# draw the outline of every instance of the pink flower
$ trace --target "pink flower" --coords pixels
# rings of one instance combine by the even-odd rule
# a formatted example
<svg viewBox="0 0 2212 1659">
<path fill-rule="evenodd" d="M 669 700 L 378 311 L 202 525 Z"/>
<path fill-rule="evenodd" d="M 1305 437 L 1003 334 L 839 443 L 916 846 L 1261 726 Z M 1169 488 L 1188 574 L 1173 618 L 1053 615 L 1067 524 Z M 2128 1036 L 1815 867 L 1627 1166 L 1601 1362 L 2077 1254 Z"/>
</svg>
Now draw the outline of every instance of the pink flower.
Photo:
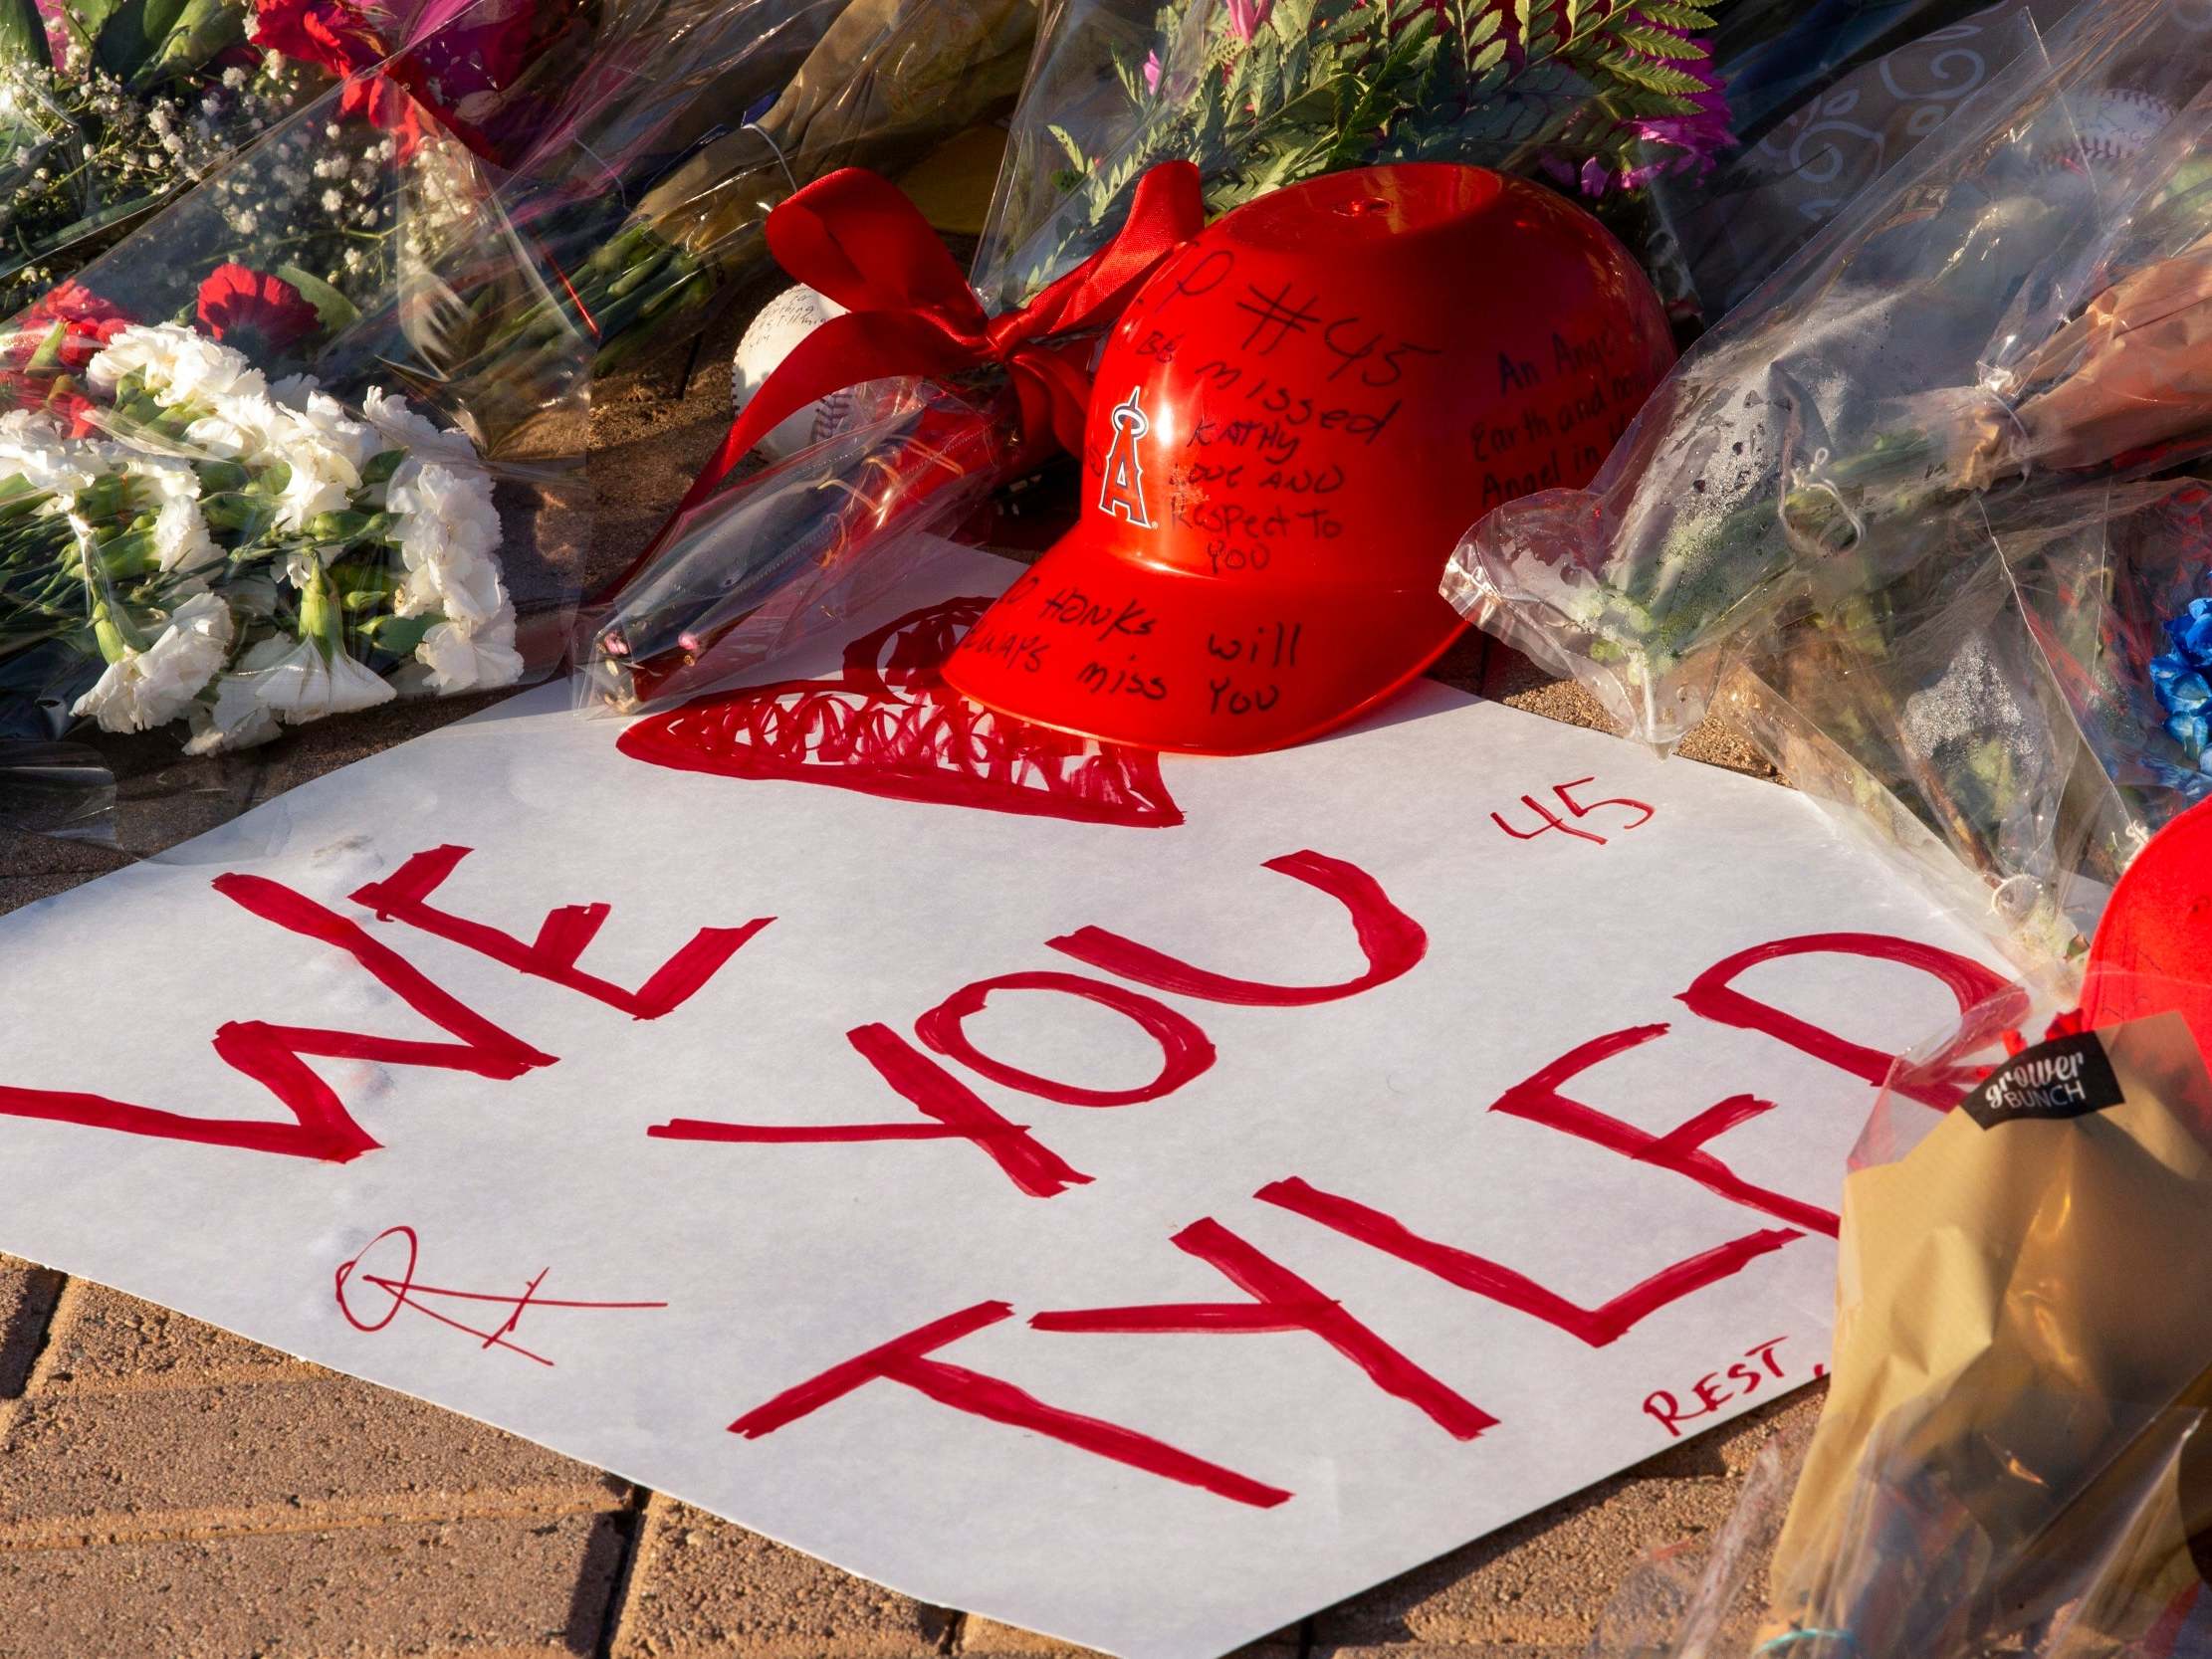
<svg viewBox="0 0 2212 1659">
<path fill-rule="evenodd" d="M 1226 0 L 1227 17 L 1230 30 L 1241 44 L 1249 44 L 1260 27 L 1265 24 L 1272 8 L 1272 0 Z"/>
<path fill-rule="evenodd" d="M 1148 91 L 1157 95 L 1163 72 L 1163 67 L 1156 51 L 1149 54 L 1142 68 L 1142 72 Z"/>
</svg>

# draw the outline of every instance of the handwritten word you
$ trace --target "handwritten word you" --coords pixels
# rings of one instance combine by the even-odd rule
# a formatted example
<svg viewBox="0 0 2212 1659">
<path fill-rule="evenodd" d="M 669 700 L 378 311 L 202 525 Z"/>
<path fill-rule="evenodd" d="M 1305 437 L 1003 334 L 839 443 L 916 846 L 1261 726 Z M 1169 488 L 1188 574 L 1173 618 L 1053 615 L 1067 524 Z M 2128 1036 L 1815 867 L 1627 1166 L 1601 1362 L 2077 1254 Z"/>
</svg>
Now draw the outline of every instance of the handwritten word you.
<svg viewBox="0 0 2212 1659">
<path fill-rule="evenodd" d="M 1364 966 L 1355 975 L 1321 982 L 1246 978 L 1194 962 L 1094 925 L 1043 941 L 1044 948 L 1083 968 L 1016 968 L 960 985 L 901 1029 L 879 1019 L 847 1031 L 850 1051 L 913 1116 L 858 1123 L 769 1125 L 677 1118 L 642 1131 L 654 1140 L 749 1144 L 851 1142 L 860 1156 L 894 1155 L 897 1142 L 958 1141 L 1026 1200 L 1045 1201 L 1094 1179 L 1052 1148 L 1050 1127 L 1014 1121 L 984 1097 L 985 1085 L 1067 1110 L 1114 1110 L 1171 1097 L 1214 1066 L 1217 1049 L 1200 1019 L 1210 1005 L 1294 1011 L 1369 994 L 1417 969 L 1428 953 L 1428 933 L 1369 873 L 1347 861 L 1304 849 L 1263 866 L 1335 904 Z M 1417 1230 L 1364 1196 L 1289 1170 L 1246 1196 L 1593 1348 L 1612 1344 L 1644 1320 L 1813 1233 L 1836 1235 L 1834 1212 L 1740 1176 L 1712 1148 L 1723 1134 L 1775 1108 L 1750 1094 L 1731 1095 L 1670 1129 L 1656 1132 L 1581 1099 L 1577 1079 L 1618 1055 L 1671 1038 L 1671 1025 L 1659 1020 L 1593 1036 L 1504 1091 L 1487 1110 L 1601 1147 L 1659 1178 L 1689 1181 L 1769 1223 L 1658 1268 L 1596 1307 L 1574 1302 L 1517 1268 Z M 511 1080 L 557 1058 L 477 1013 L 353 920 L 281 883 L 233 873 L 215 878 L 214 890 L 271 925 L 340 952 L 452 1040 L 440 1042 L 258 1021 L 225 1023 L 213 1037 L 218 1057 L 283 1103 L 291 1122 L 182 1115 L 92 1094 L 0 1086 L 0 1114 L 280 1155 L 347 1162 L 379 1147 L 308 1061 L 334 1057 Z M 1248 1240 L 1229 1216 L 1201 1215 L 1165 1242 L 1227 1282 L 1223 1300 L 1029 1311 L 1024 1328 L 1040 1336 L 1296 1334 L 1327 1346 L 1372 1386 L 1455 1441 L 1474 1440 L 1499 1420 L 1452 1382 L 1419 1364 L 1343 1298 Z M 1246 1506 L 1273 1507 L 1294 1494 L 1255 1474 L 1226 1469 L 1141 1431 L 1039 1400 L 1015 1383 L 939 1356 L 968 1336 L 1018 1317 L 1010 1301 L 987 1296 L 850 1355 L 739 1415 L 730 1431 L 749 1440 L 783 1431 L 878 1382 Z M 529 939 L 433 903 L 469 848 L 426 850 L 350 897 L 382 922 L 411 928 L 643 1021 L 666 1017 L 715 977 L 773 919 L 701 929 L 635 988 L 588 973 L 579 961 L 610 913 L 604 903 L 556 907 Z M 1736 981 L 1753 966 L 1790 956 L 1842 954 L 1909 966 L 1939 981 L 1963 1012 L 2005 988 L 1992 972 L 1947 951 L 1882 934 L 1838 933 L 1784 938 L 1729 954 L 1697 974 L 1678 999 L 1698 1021 L 1760 1033 L 1873 1085 L 1884 1081 L 1893 1059 L 1748 994 Z M 1118 1089 L 1028 1070 L 983 1048 L 969 1028 L 995 996 L 1016 992 L 1063 996 L 1122 1017 L 1158 1051 L 1154 1076 Z M 382 1317 L 445 1295 L 388 1270 L 373 1278 Z M 1962 1078 L 1930 1072 L 1899 1082 L 1904 1091 L 1947 1110 L 1964 1088 Z M 508 1308 L 544 1305 L 530 1290 Z"/>
</svg>

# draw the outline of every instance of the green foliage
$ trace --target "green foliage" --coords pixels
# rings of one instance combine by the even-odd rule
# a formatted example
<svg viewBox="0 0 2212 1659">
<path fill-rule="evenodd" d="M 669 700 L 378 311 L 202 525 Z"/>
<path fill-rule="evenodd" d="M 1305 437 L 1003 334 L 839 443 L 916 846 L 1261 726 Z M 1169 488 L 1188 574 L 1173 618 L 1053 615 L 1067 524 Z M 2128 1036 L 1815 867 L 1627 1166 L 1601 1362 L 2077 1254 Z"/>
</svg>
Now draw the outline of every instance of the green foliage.
<svg viewBox="0 0 2212 1659">
<path fill-rule="evenodd" d="M 1120 85 L 1144 116 L 1135 139 L 1112 155 L 1088 155 L 1067 127 L 1048 128 L 1070 161 L 1090 224 L 1110 217 L 1145 170 L 1163 159 L 1190 158 L 1206 175 L 1210 207 L 1220 210 L 1297 180 L 1370 161 L 1453 157 L 1511 166 L 1540 148 L 1564 153 L 1571 164 L 1594 154 L 1611 166 L 1626 162 L 1628 123 L 1696 115 L 1706 84 L 1684 66 L 1702 63 L 1702 51 L 1671 30 L 1710 30 L 1720 0 L 1694 5 L 1674 0 L 1277 0 L 1246 41 L 1223 4 L 1202 36 L 1190 26 L 1192 10 L 1207 0 L 1170 0 L 1156 15 L 1154 56 L 1165 68 L 1154 91 L 1140 61 L 1116 64 Z"/>
</svg>

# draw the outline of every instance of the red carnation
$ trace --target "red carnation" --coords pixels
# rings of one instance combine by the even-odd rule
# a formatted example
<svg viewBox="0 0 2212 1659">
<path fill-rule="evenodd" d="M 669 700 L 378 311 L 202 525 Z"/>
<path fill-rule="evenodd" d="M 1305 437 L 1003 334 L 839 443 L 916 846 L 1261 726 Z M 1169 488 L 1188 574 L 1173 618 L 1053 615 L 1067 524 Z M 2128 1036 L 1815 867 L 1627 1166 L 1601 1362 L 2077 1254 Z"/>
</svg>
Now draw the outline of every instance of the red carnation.
<svg viewBox="0 0 2212 1659">
<path fill-rule="evenodd" d="M 199 286 L 197 315 L 202 327 L 216 339 L 226 341 L 259 363 L 272 361 L 321 327 L 320 314 L 293 285 L 279 278 L 231 262 L 219 267 Z"/>
<path fill-rule="evenodd" d="M 387 48 L 360 9 L 344 0 L 255 0 L 254 42 L 259 47 L 296 61 L 320 66 L 343 82 L 340 116 L 362 115 L 380 130 L 394 133 L 402 159 L 412 154 L 420 135 L 412 99 L 377 68 L 388 56 Z"/>
<path fill-rule="evenodd" d="M 67 279 L 38 300 L 17 318 L 8 332 L 5 360 L 15 367 L 27 366 L 46 343 L 57 321 L 66 325 L 52 359 L 63 372 L 80 373 L 116 332 L 133 320 L 126 312 L 79 283 Z"/>
</svg>

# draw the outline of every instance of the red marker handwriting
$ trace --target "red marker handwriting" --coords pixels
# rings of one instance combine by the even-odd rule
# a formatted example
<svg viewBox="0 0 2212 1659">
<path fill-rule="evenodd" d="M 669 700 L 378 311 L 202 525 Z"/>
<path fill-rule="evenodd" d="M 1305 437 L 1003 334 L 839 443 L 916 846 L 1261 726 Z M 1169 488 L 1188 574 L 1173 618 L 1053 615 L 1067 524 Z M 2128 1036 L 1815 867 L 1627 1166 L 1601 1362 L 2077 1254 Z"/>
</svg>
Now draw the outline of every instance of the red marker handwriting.
<svg viewBox="0 0 2212 1659">
<path fill-rule="evenodd" d="M 996 1084 L 1054 1103 L 1090 1108 L 1122 1107 L 1166 1098 L 1208 1070 L 1217 1058 L 1215 1045 L 1196 1021 L 1160 1000 L 1109 981 L 1061 971 L 1033 970 L 981 978 L 956 991 L 916 1020 L 915 1033 L 927 1047 Z M 1044 1145 L 1030 1127 L 1004 1117 L 948 1069 L 923 1056 L 888 1026 L 873 1023 L 847 1032 L 847 1040 L 894 1090 L 933 1122 L 824 1125 L 779 1125 L 683 1118 L 650 1127 L 650 1138 L 754 1144 L 965 1140 L 995 1161 L 1016 1188 L 1030 1197 L 1049 1197 L 1090 1179 Z M 1425 930 L 1391 902 L 1376 879 L 1348 862 L 1306 849 L 1268 861 L 1265 866 L 1335 898 L 1346 911 L 1367 969 L 1350 979 L 1323 985 L 1277 985 L 1219 974 L 1093 926 L 1047 941 L 1049 948 L 1156 989 L 1240 1005 L 1298 1007 L 1351 997 L 1401 977 L 1422 960 L 1429 945 Z M 1135 1089 L 1108 1090 L 1028 1072 L 985 1052 L 967 1035 L 966 1024 L 1002 990 L 1068 995 L 1128 1017 L 1161 1049 L 1161 1068 L 1152 1081 Z"/>
<path fill-rule="evenodd" d="M 1680 1423 L 1710 1416 L 1732 1403 L 1745 1400 L 1773 1380 L 1786 1379 L 1787 1368 L 1775 1352 L 1787 1339 L 1777 1338 L 1753 1345 L 1744 1350 L 1742 1359 L 1700 1376 L 1688 1389 L 1697 1404 L 1689 1406 L 1672 1390 L 1657 1389 L 1643 1401 L 1643 1411 L 1667 1430 L 1670 1440 L 1682 1437 Z M 1805 1380 L 1816 1380 L 1825 1374 L 1826 1366 L 1816 1362 Z"/>
<path fill-rule="evenodd" d="M 1608 798 L 1585 803 L 1577 799 L 1573 791 L 1594 783 L 1596 778 L 1587 776 L 1553 786 L 1551 792 L 1578 822 L 1603 808 L 1621 808 L 1626 813 L 1638 814 L 1628 821 L 1610 825 L 1616 834 L 1639 828 L 1656 816 L 1656 809 L 1648 803 L 1630 798 Z M 1526 842 L 1554 830 L 1599 845 L 1607 845 L 1607 836 L 1562 820 L 1551 808 L 1526 793 L 1519 800 L 1541 822 L 1534 829 L 1518 830 L 1496 811 L 1490 814 L 1493 823 L 1507 835 Z"/>
<path fill-rule="evenodd" d="M 847 1040 L 889 1086 L 932 1122 L 831 1125 L 762 1125 L 679 1118 L 647 1129 L 650 1139 L 748 1143 L 782 1143 L 965 1140 L 993 1159 L 1018 1190 L 1029 1196 L 1048 1197 L 1093 1178 L 1073 1168 L 1034 1138 L 1028 1127 L 1008 1120 L 948 1071 L 882 1024 L 873 1024 L 847 1032 Z"/>
<path fill-rule="evenodd" d="M 1220 1272 L 1252 1300 L 1235 1303 L 1181 1303 L 1038 1313 L 1028 1323 L 1039 1331 L 1097 1333 L 1305 1333 L 1319 1338 L 1359 1367 L 1379 1388 L 1418 1407 L 1453 1437 L 1470 1441 L 1498 1421 L 1421 1367 L 1323 1293 L 1212 1218 L 1203 1218 L 1172 1237 L 1173 1244 Z"/>
<path fill-rule="evenodd" d="M 607 1301 L 549 1298 L 539 1293 L 551 1269 L 542 1269 L 517 1293 L 475 1292 L 421 1284 L 415 1279 L 420 1243 L 413 1228 L 402 1225 L 386 1229 L 334 1271 L 334 1296 L 341 1315 L 357 1330 L 369 1334 L 385 1330 L 405 1308 L 478 1341 L 484 1349 L 500 1348 L 551 1368 L 554 1361 L 510 1340 L 531 1310 L 647 1310 L 667 1307 L 661 1301 Z M 490 1323 L 495 1310 L 507 1308 L 506 1318 L 495 1325 Z M 378 1271 L 368 1266 L 372 1258 L 391 1264 Z M 454 1310 L 448 1314 L 424 1298 Z M 461 1313 L 485 1323 L 472 1325 Z M 389 1241 L 393 1248 L 377 1252 Z"/>
<path fill-rule="evenodd" d="M 306 1063 L 306 1057 L 337 1058 L 457 1071 L 503 1081 L 555 1061 L 470 1009 L 353 922 L 290 889 L 260 877 L 227 873 L 213 880 L 215 890 L 264 921 L 346 953 L 405 1005 L 456 1039 L 441 1043 L 255 1021 L 224 1023 L 212 1044 L 227 1066 L 262 1085 L 284 1106 L 292 1121 L 187 1116 L 86 1094 L 0 1086 L 0 1114 L 74 1124 L 176 1141 L 343 1162 L 379 1147 L 354 1120 L 334 1092 Z"/>
<path fill-rule="evenodd" d="M 1361 994 L 1403 976 L 1422 960 L 1429 946 L 1425 930 L 1391 901 L 1375 878 L 1349 862 L 1307 849 L 1267 861 L 1262 868 L 1289 876 L 1337 900 L 1350 916 L 1356 944 L 1368 963 L 1361 975 L 1330 985 L 1280 985 L 1235 977 L 1206 969 L 1095 926 L 1047 940 L 1047 947 L 1154 989 L 1229 1004 L 1284 1007 L 1320 1004 Z"/>
<path fill-rule="evenodd" d="M 1678 999 L 1700 1017 L 1723 1025 L 1761 1032 L 1880 1088 L 1889 1076 L 1896 1056 L 1849 1041 L 1824 1028 L 1737 990 L 1734 982 L 1750 967 L 1770 960 L 1813 954 L 1850 955 L 1910 966 L 1936 979 L 1950 991 L 1961 1014 L 2002 993 L 2017 1002 L 2018 1012 L 1996 1014 L 1999 1022 L 2015 1022 L 2026 1013 L 2029 994 L 1978 963 L 1946 950 L 1883 934 L 1843 933 L 1792 936 L 1735 952 L 1700 973 Z M 1969 1070 L 1937 1068 L 1933 1074 L 1900 1073 L 1896 1087 L 1908 1097 L 1947 1112 L 1978 1079 Z"/>
<path fill-rule="evenodd" d="M 1292 1178 L 1262 1186 L 1255 1196 L 1421 1268 L 1446 1282 L 1552 1324 L 1591 1347 L 1606 1347 L 1660 1309 L 1738 1273 L 1755 1260 L 1805 1235 L 1794 1229 L 1767 1229 L 1730 1241 L 1670 1265 L 1596 1308 L 1584 1308 L 1499 1263 L 1416 1233 L 1387 1213 Z"/>
<path fill-rule="evenodd" d="M 29 1089 L 0 1084 L 0 1114 L 236 1149 L 344 1162 L 380 1146 L 353 1118 L 335 1092 L 306 1062 L 313 1057 L 464 1072 L 503 1083 L 557 1060 L 473 1010 L 351 920 L 266 877 L 227 872 L 211 883 L 217 893 L 278 928 L 344 952 L 377 983 L 455 1040 L 439 1042 L 254 1020 L 226 1022 L 213 1034 L 213 1047 L 227 1066 L 264 1087 L 285 1108 L 290 1121 L 196 1116 L 149 1108 L 91 1093 Z M 606 905 L 565 906 L 548 916 L 531 945 L 482 924 L 433 909 L 425 901 L 468 850 L 447 846 L 414 856 L 388 883 L 372 884 L 357 895 L 365 903 L 388 902 L 388 914 L 466 945 L 526 974 L 552 980 L 644 1018 L 657 1018 L 689 997 L 765 926 L 766 918 L 737 929 L 703 929 L 635 993 L 580 971 L 575 961 L 607 917 Z"/>
<path fill-rule="evenodd" d="M 933 1322 L 832 1366 L 740 1416 L 729 1431 L 753 1440 L 774 1433 L 878 1380 L 900 1384 L 952 1409 L 1052 1438 L 1091 1454 L 1253 1507 L 1271 1508 L 1293 1495 L 1195 1456 L 1136 1430 L 1047 1404 L 1008 1381 L 934 1357 L 935 1351 L 1013 1315 L 1009 1304 L 989 1300 Z"/>
<path fill-rule="evenodd" d="M 472 849 L 448 845 L 414 855 L 391 877 L 356 890 L 350 898 L 386 921 L 396 920 L 474 950 L 519 972 L 551 981 L 645 1020 L 661 1018 L 695 994 L 734 954 L 774 919 L 760 918 L 734 929 L 702 928 L 635 991 L 582 971 L 576 964 L 611 913 L 604 902 L 560 907 L 546 915 L 535 940 L 528 943 L 491 926 L 433 907 L 428 900 Z"/>
</svg>

